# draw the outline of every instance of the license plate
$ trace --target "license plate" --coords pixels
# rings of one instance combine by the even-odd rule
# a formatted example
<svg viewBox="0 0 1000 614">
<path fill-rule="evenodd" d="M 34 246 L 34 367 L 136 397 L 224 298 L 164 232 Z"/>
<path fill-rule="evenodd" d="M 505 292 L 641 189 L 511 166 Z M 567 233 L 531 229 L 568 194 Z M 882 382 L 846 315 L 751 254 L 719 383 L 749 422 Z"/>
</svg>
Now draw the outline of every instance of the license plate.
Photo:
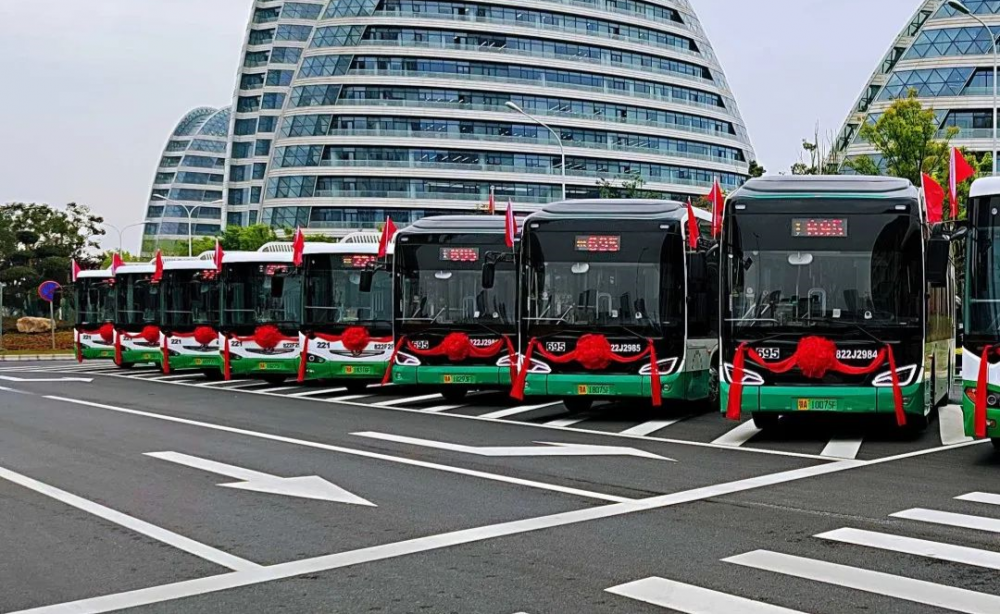
<svg viewBox="0 0 1000 614">
<path fill-rule="evenodd" d="M 578 385 L 578 395 L 610 395 L 612 392 L 612 385 Z"/>
<path fill-rule="evenodd" d="M 371 375 L 375 372 L 372 366 L 345 366 L 343 372 L 348 375 Z"/>
<path fill-rule="evenodd" d="M 268 368 L 268 363 L 262 362 L 261 361 L 258 365 L 258 369 L 261 370 L 267 370 Z"/>
<path fill-rule="evenodd" d="M 194 360 L 196 366 L 200 366 L 203 365 L 203 359 L 198 358 Z"/>
<path fill-rule="evenodd" d="M 471 375 L 443 375 L 443 383 L 448 384 L 471 384 L 475 383 L 475 378 Z"/>
<path fill-rule="evenodd" d="M 143 360 L 151 360 L 154 358 L 153 355 L 146 353 L 148 354 L 143 354 L 142 357 Z"/>
<path fill-rule="evenodd" d="M 836 411 L 838 408 L 838 401 L 835 399 L 799 399 L 797 403 L 797 407 L 799 411 Z"/>
</svg>

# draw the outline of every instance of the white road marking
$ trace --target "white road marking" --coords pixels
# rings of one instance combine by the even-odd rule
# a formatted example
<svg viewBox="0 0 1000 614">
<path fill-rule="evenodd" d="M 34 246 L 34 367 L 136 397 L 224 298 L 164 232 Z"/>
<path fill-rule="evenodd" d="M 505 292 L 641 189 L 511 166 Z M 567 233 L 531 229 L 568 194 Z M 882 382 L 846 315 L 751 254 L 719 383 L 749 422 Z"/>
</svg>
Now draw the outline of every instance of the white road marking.
<svg viewBox="0 0 1000 614">
<path fill-rule="evenodd" d="M 267 388 L 259 390 L 253 391 L 254 392 L 266 394 L 273 394 L 279 392 L 290 390 L 295 390 L 300 389 L 300 386 L 296 386 L 281 386 L 273 388 Z"/>
<path fill-rule="evenodd" d="M 973 502 L 992 505 L 996 505 L 1000 506 L 1000 495 L 980 492 L 975 492 L 956 497 L 957 500 Z"/>
<path fill-rule="evenodd" d="M 374 507 L 376 505 L 318 476 L 310 476 L 285 478 L 176 452 L 167 451 L 144 454 L 147 456 L 240 480 L 236 483 L 218 485 L 223 487 L 303 498 Z"/>
<path fill-rule="evenodd" d="M 499 419 L 544 408 L 550 407 L 561 404 L 561 402 L 552 402 L 536 405 L 520 406 L 503 409 L 478 416 L 475 418 L 484 419 Z"/>
<path fill-rule="evenodd" d="M 675 462 L 673 460 L 646 451 L 633 448 L 579 444 L 543 442 L 533 442 L 540 445 L 530 446 L 470 446 L 375 432 L 356 432 L 351 434 L 356 436 L 417 446 L 488 457 L 542 457 L 565 456 L 627 456 Z"/>
<path fill-rule="evenodd" d="M 645 422 L 620 432 L 621 435 L 644 436 L 649 435 L 664 428 L 668 427 L 680 421 L 680 419 L 672 420 L 657 420 Z"/>
<path fill-rule="evenodd" d="M 5 468 L 0 467 L 0 477 L 21 486 L 103 519 L 222 566 L 238 571 L 247 571 L 263 569 L 257 564 L 216 549 L 173 532 L 127 515 Z"/>
<path fill-rule="evenodd" d="M 1000 520 L 978 516 L 955 513 L 919 508 L 914 508 L 889 515 L 892 517 L 962 528 L 972 529 L 994 533 L 1000 533 Z"/>
<path fill-rule="evenodd" d="M 734 428 L 712 442 L 713 444 L 734 447 L 740 447 L 756 435 L 763 431 L 754 425 L 753 420 L 749 420 Z"/>
<path fill-rule="evenodd" d="M 314 390 L 306 390 L 308 391 L 294 393 L 286 396 L 297 398 L 303 398 L 325 394 L 344 392 L 348 389 L 345 387 L 337 387 L 335 388 L 329 388 Z"/>
<path fill-rule="evenodd" d="M 948 405 L 939 409 L 939 426 L 941 442 L 944 445 L 952 445 L 972 441 L 974 438 L 965 436 L 964 417 L 963 412 L 961 407 L 954 405 Z"/>
<path fill-rule="evenodd" d="M 14 376 L 0 376 L 0 380 L 15 382 L 23 382 L 27 383 L 34 382 L 48 383 L 69 382 L 91 383 L 93 378 L 64 377 L 62 378 L 25 378 Z"/>
<path fill-rule="evenodd" d="M 423 413 L 439 413 L 457 409 L 462 407 L 466 407 L 466 405 L 443 405 L 439 406 L 436 406 L 419 409 Z"/>
<path fill-rule="evenodd" d="M 839 461 L 798 469 L 649 498 L 479 527 L 292 562 L 273 565 L 256 571 L 225 574 L 27 610 L 14 614 L 97 614 L 169 601 L 308 574 L 312 574 L 371 562 L 380 561 L 472 543 L 668 507 L 844 471 L 868 465 L 859 461 Z"/>
<path fill-rule="evenodd" d="M 230 386 L 235 384 L 251 382 L 260 383 L 254 380 L 247 380 L 233 379 L 231 380 L 207 380 L 201 383 L 197 384 L 200 387 L 209 387 Z"/>
<path fill-rule="evenodd" d="M 438 400 L 442 398 L 442 394 L 435 393 L 425 395 L 375 402 L 371 404 L 380 407 L 387 407 L 411 403 L 417 403 L 432 400 Z"/>
<path fill-rule="evenodd" d="M 924 557 L 997 570 L 1000 570 L 1000 553 L 961 546 L 850 528 L 843 528 L 814 536 L 817 538 Z"/>
<path fill-rule="evenodd" d="M 424 468 L 533 488 L 606 501 L 619 502 L 633 501 L 633 499 L 529 480 L 502 475 L 410 459 L 350 448 L 346 448 L 312 441 L 291 438 L 282 436 L 160 414 L 55 396 L 47 396 L 48 399 L 74 404 L 188 425 L 307 447 Z"/>
<path fill-rule="evenodd" d="M 173 381 L 178 380 L 199 379 L 201 374 L 186 372 L 181 374 L 164 375 L 157 377 L 151 378 L 151 381 Z"/>
<path fill-rule="evenodd" d="M 330 399 L 324 400 L 327 402 L 335 402 L 350 401 L 354 400 L 373 396 L 373 393 L 367 393 L 361 394 L 347 395 Z M 365 406 L 369 406 L 366 403 Z"/>
<path fill-rule="evenodd" d="M 571 426 L 584 421 L 588 418 L 584 417 L 578 417 L 576 418 L 568 418 L 558 419 L 543 423 L 545 426 L 558 427 L 566 427 Z"/>
<path fill-rule="evenodd" d="M 219 386 L 225 384 L 225 388 L 220 388 L 220 390 L 233 390 L 266 384 L 266 382 L 254 380 L 231 380 L 227 381 L 213 381 L 196 384 L 199 387 L 208 387 Z M 168 384 L 172 382 L 164 382 Z"/>
<path fill-rule="evenodd" d="M 10 392 L 19 394 L 28 395 L 33 395 L 33 393 L 27 391 L 23 391 L 7 387 L 0 386 L 0 391 Z"/>
<path fill-rule="evenodd" d="M 821 456 L 828 457 L 850 459 L 856 458 L 860 450 L 863 443 L 863 438 L 859 438 L 831 439 L 821 452 Z"/>
<path fill-rule="evenodd" d="M 768 604 L 657 577 L 651 577 L 645 579 L 609 588 L 606 592 L 687 614 L 803 614 L 802 612 Z"/>
<path fill-rule="evenodd" d="M 723 561 L 743 566 L 834 585 L 969 614 L 995 614 L 1000 611 L 1000 597 L 949 586 L 863 569 L 763 550 L 759 550 L 725 559 Z"/>
</svg>

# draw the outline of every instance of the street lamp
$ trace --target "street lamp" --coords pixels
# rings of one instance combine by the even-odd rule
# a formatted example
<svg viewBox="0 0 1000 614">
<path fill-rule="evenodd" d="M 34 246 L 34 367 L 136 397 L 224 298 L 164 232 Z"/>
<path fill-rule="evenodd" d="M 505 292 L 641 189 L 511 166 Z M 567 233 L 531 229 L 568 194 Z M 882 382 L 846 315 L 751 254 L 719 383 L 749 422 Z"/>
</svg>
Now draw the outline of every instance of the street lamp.
<svg viewBox="0 0 1000 614">
<path fill-rule="evenodd" d="M 169 204 L 178 206 L 184 209 L 187 215 L 188 221 L 189 251 L 189 257 L 193 257 L 193 215 L 196 210 L 204 206 L 223 204 L 222 200 L 213 201 L 199 205 L 185 205 L 158 194 L 154 194 L 153 198 L 162 200 Z"/>
<path fill-rule="evenodd" d="M 514 102 L 508 100 L 506 107 L 516 112 L 521 114 L 548 130 L 555 138 L 560 149 L 561 155 L 562 185 L 562 194 L 563 200 L 567 200 L 566 173 L 566 158 L 564 145 L 561 136 L 552 128 L 547 124 L 538 118 L 526 112 Z"/>
<path fill-rule="evenodd" d="M 102 222 L 102 224 L 109 227 L 118 232 L 119 238 L 119 242 L 118 249 L 119 253 L 123 253 L 123 237 L 125 231 L 131 228 L 139 226 L 144 226 L 150 222 L 146 221 L 134 223 L 125 226 L 119 229 L 116 225 L 106 222 Z"/>
<path fill-rule="evenodd" d="M 993 48 L 993 94 L 992 153 L 992 175 L 997 176 L 998 163 L 997 159 L 998 151 L 998 68 L 1000 68 L 1000 50 L 998 46 L 997 35 L 985 21 L 975 14 L 960 0 L 948 0 L 946 4 L 957 12 L 970 16 L 981 24 L 990 35 Z"/>
</svg>

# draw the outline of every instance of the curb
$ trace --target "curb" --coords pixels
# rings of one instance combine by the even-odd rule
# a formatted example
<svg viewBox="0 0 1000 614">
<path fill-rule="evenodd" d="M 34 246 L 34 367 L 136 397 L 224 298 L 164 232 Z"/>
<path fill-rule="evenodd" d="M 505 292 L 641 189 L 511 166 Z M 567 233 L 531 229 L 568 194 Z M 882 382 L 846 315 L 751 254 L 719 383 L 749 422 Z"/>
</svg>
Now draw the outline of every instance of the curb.
<svg viewBox="0 0 1000 614">
<path fill-rule="evenodd" d="M 75 360 L 75 355 L 71 354 L 51 354 L 5 356 L 0 353 L 0 362 L 40 361 L 58 361 Z"/>
</svg>

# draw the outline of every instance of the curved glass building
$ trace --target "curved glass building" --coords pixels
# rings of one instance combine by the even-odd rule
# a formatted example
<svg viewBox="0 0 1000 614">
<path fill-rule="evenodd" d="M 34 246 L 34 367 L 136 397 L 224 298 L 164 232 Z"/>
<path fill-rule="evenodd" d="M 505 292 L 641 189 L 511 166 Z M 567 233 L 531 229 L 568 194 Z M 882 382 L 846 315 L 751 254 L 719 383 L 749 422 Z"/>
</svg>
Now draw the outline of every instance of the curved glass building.
<svg viewBox="0 0 1000 614">
<path fill-rule="evenodd" d="M 563 198 L 563 181 L 568 198 L 596 197 L 600 182 L 640 177 L 645 190 L 680 199 L 707 193 L 715 177 L 730 191 L 743 182 L 754 153 L 723 71 L 690 4 L 685 0 L 350 0 L 299 1 L 255 0 L 238 77 L 225 184 L 228 223 L 263 222 L 276 227 L 303 227 L 336 234 L 377 226 L 389 214 L 400 225 L 427 215 L 473 211 L 486 205 L 492 188 L 501 206 L 509 198 L 520 211 Z"/>
<path fill-rule="evenodd" d="M 222 228 L 224 172 L 230 120 L 230 110 L 207 107 L 200 107 L 187 113 L 172 132 L 159 162 L 147 207 L 145 232 L 142 249 L 145 254 L 175 242 L 188 242 L 189 210 L 194 226 L 191 232 L 196 236 L 216 235 Z"/>
<path fill-rule="evenodd" d="M 863 90 L 839 134 L 833 148 L 833 162 L 838 163 L 848 158 L 864 155 L 876 156 L 876 151 L 857 134 L 864 123 L 874 123 L 894 99 L 907 96 L 910 89 L 915 89 L 922 103 L 935 110 L 942 133 L 952 127 L 960 128 L 952 143 L 976 151 L 990 151 L 992 147 L 993 104 L 993 52 L 991 35 L 974 17 L 957 12 L 940 0 L 925 0 L 898 36 Z M 993 0 L 965 0 L 965 5 L 1000 34 L 1000 2 Z"/>
</svg>

